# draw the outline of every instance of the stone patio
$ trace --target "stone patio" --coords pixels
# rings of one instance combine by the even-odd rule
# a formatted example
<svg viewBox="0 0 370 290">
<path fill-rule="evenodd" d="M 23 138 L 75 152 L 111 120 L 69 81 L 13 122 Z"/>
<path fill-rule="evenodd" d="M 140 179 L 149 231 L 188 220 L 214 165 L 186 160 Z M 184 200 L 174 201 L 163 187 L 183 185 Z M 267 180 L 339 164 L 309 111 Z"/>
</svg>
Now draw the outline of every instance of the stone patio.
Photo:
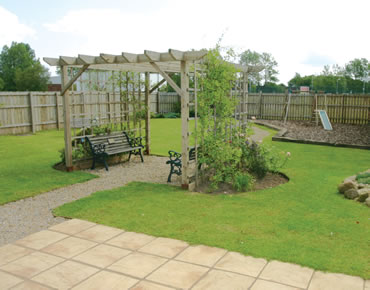
<svg viewBox="0 0 370 290">
<path fill-rule="evenodd" d="M 77 219 L 73 219 L 33 234 L 0 248 L 0 289 L 148 289 L 250 289 L 254 290 L 267 289 L 301 289 L 370 290 L 370 280 L 365 281 L 361 278 L 340 274 L 325 273 L 297 265 L 244 256 L 238 253 L 200 245 L 191 246 L 182 241 L 165 238 L 159 238 L 100 225 Z"/>
<path fill-rule="evenodd" d="M 155 237 L 104 226 L 81 220 L 73 219 L 25 237 L 13 243 L 0 247 L 0 289 L 145 289 L 239 289 L 266 290 L 271 289 L 284 290 L 301 289 L 370 290 L 370 280 L 365 281 L 361 278 L 342 274 L 325 273 L 297 265 L 275 261 L 268 262 L 264 259 L 247 256 L 217 248 L 199 245 L 191 246 L 182 241 L 172 239 Z"/>
</svg>

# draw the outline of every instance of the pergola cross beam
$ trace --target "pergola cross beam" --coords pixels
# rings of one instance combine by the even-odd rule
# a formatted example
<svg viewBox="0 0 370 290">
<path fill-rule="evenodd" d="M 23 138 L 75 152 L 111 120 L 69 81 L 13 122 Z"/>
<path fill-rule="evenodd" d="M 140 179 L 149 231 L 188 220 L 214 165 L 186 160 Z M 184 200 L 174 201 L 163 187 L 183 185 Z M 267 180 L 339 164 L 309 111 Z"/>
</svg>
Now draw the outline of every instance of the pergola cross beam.
<svg viewBox="0 0 370 290">
<path fill-rule="evenodd" d="M 150 63 L 160 74 L 170 85 L 180 96 L 182 98 L 184 97 L 186 92 L 180 88 L 178 86 L 171 78 L 168 74 L 163 71 L 155 62 L 152 62 Z"/>
</svg>

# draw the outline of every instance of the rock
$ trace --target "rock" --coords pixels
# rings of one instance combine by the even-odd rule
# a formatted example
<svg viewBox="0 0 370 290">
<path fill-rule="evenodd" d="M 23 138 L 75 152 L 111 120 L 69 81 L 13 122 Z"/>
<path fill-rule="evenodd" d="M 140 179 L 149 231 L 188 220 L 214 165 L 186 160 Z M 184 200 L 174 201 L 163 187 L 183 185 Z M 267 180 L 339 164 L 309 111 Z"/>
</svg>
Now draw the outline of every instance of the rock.
<svg viewBox="0 0 370 290">
<path fill-rule="evenodd" d="M 354 176 L 347 177 L 343 182 L 344 183 L 349 182 L 347 181 L 355 182 L 356 180 L 356 175 L 352 175 Z"/>
<path fill-rule="evenodd" d="M 359 195 L 358 191 L 354 188 L 350 188 L 352 189 L 349 189 L 344 192 L 344 196 L 349 199 L 353 199 L 359 196 Z"/>
<path fill-rule="evenodd" d="M 359 190 L 358 191 L 358 195 L 359 193 L 358 200 L 360 202 L 364 202 L 370 195 L 370 188 L 363 188 Z"/>
<path fill-rule="evenodd" d="M 369 197 L 365 200 L 365 204 L 370 207 L 370 197 Z"/>
<path fill-rule="evenodd" d="M 340 193 L 344 193 L 348 190 L 351 189 L 356 189 L 356 184 L 352 181 L 346 180 L 348 181 L 346 181 L 342 183 L 338 186 L 338 189 Z"/>
</svg>

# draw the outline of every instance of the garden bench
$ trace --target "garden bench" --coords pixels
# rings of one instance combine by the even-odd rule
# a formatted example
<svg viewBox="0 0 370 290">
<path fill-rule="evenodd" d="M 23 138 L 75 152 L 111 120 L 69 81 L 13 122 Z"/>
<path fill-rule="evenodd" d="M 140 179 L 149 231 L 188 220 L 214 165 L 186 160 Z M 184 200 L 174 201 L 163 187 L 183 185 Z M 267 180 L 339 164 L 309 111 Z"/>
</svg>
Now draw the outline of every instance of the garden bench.
<svg viewBox="0 0 370 290">
<path fill-rule="evenodd" d="M 106 160 L 108 156 L 123 153 L 129 152 L 129 161 L 132 154 L 136 155 L 140 155 L 142 163 L 144 162 L 142 152 L 142 148 L 144 148 L 141 137 L 134 138 L 130 138 L 124 130 L 122 133 L 118 133 L 105 135 L 100 135 L 91 137 L 87 137 L 88 142 L 90 146 L 93 157 L 93 163 L 91 169 L 95 169 L 95 162 L 99 161 L 103 162 L 106 170 L 108 171 L 108 166 Z"/>
<path fill-rule="evenodd" d="M 182 155 L 175 151 L 171 150 L 167 153 L 169 153 L 169 159 L 171 159 L 167 161 L 166 164 L 170 164 L 170 171 L 167 182 L 171 183 L 171 178 L 172 174 L 177 174 L 178 176 L 182 175 L 182 161 L 181 159 Z M 189 161 L 195 160 L 195 147 L 192 147 L 189 151 Z M 199 164 L 198 167 L 199 170 L 201 168 L 201 164 Z M 199 151 L 199 146 L 198 149 Z"/>
</svg>

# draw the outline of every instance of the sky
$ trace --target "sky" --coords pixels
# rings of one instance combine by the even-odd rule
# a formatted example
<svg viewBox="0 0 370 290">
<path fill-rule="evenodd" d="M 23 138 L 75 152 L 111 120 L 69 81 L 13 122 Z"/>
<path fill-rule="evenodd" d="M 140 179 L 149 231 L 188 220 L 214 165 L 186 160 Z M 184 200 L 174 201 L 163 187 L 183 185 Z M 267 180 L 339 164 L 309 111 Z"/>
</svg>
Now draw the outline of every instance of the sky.
<svg viewBox="0 0 370 290">
<path fill-rule="evenodd" d="M 286 84 L 297 72 L 302 75 L 319 74 L 325 65 L 338 64 L 342 66 L 355 58 L 370 58 L 370 0 L 312 0 L 308 1 L 272 0 L 181 0 L 130 1 L 122 0 L 65 0 L 61 1 L 39 0 L 0 0 L 0 49 L 5 45 L 11 46 L 12 41 L 28 43 L 35 51 L 38 58 L 66 56 L 77 56 L 78 54 L 97 55 L 101 53 L 118 54 L 124 52 L 141 53 L 145 50 L 165 52 L 170 48 L 181 50 L 213 48 L 222 36 L 221 46 L 233 48 L 238 54 L 248 49 L 261 53 L 265 52 L 270 53 L 278 63 L 279 80 Z M 55 71 L 42 61 L 43 65 L 47 66 L 53 75 Z"/>
</svg>

